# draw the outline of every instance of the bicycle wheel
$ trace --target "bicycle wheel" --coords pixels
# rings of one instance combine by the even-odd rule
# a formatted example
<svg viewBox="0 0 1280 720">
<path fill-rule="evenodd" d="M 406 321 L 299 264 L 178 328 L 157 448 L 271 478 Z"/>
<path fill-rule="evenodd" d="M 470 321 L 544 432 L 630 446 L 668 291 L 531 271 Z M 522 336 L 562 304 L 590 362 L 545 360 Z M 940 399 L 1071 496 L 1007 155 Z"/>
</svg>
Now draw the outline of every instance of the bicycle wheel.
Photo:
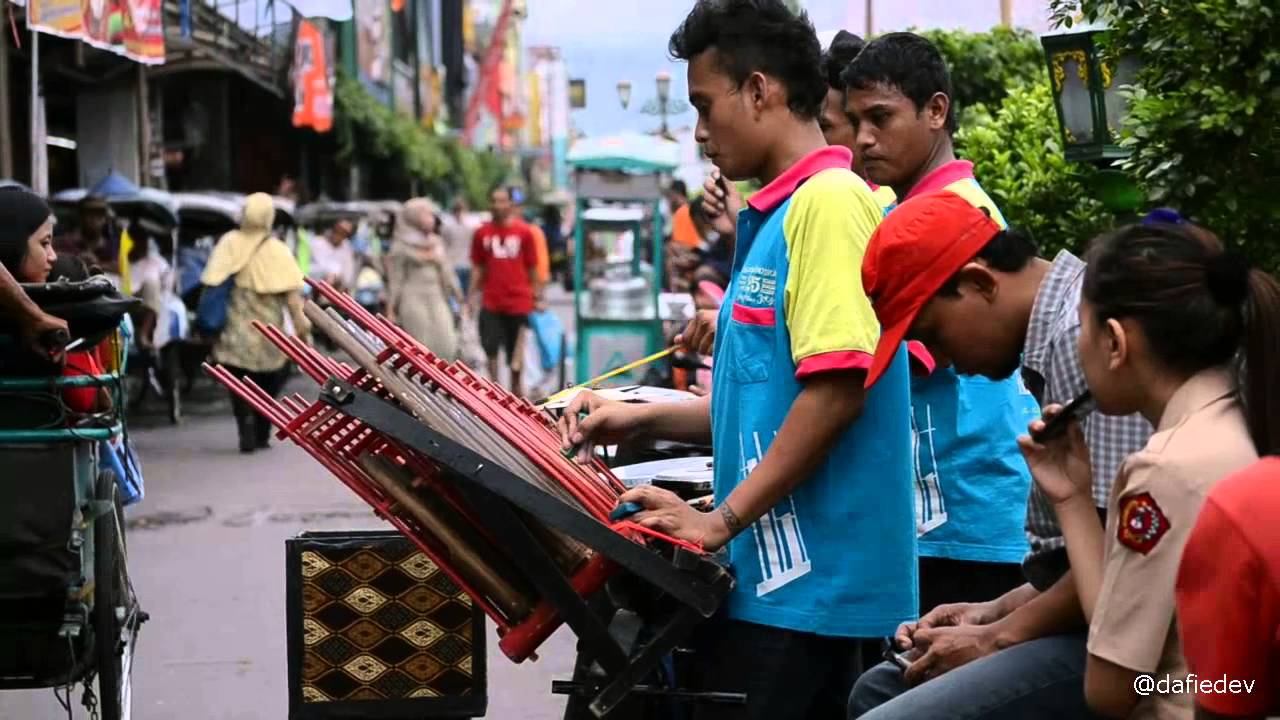
<svg viewBox="0 0 1280 720">
<path fill-rule="evenodd" d="M 95 569 L 94 614 L 94 648 L 98 681 L 98 703 L 102 720 L 128 720 L 131 716 L 131 675 L 134 638 L 136 626 L 128 597 L 121 543 L 124 533 L 116 528 L 123 515 L 114 473 L 102 470 L 97 479 L 97 498 L 112 502 L 113 511 L 97 518 L 94 529 Z"/>
</svg>

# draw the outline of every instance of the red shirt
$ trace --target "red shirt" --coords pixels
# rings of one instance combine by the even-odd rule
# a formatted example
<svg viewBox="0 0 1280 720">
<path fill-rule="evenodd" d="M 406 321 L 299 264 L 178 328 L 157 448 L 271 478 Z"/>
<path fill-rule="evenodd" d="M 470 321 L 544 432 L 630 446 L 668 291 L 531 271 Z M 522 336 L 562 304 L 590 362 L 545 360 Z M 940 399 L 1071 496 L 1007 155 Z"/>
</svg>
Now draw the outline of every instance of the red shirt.
<svg viewBox="0 0 1280 720">
<path fill-rule="evenodd" d="M 101 389 L 97 386 L 92 385 L 77 387 L 67 387 L 63 389 L 63 399 L 66 405 L 73 411 L 79 413 L 90 413 L 98 410 L 98 401 Z M 63 375 L 65 377 L 102 375 L 103 371 L 93 351 L 67 352 Z"/>
<path fill-rule="evenodd" d="M 1214 713 L 1233 716 L 1263 715 L 1280 707 L 1280 522 L 1280 456 L 1264 459 L 1216 484 L 1209 494 L 1185 548 L 1176 585 L 1177 612 L 1183 652 L 1190 670 L 1200 681 L 1253 681 L 1252 691 L 1197 693 L 1197 704 Z"/>
<path fill-rule="evenodd" d="M 534 311 L 534 297 L 530 273 L 537 265 L 537 251 L 534 237 L 528 226 L 520 221 L 509 221 L 502 225 L 487 222 L 474 233 L 471 254 L 473 266 L 484 269 L 483 307 L 490 312 L 512 315 L 528 315 Z"/>
</svg>

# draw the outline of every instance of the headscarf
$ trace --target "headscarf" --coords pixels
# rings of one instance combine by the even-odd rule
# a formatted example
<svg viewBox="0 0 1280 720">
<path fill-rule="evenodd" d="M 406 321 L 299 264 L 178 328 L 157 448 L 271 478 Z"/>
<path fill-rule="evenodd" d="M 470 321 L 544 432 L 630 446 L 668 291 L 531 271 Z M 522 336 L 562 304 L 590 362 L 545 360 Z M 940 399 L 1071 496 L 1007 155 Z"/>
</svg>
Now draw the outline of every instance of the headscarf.
<svg viewBox="0 0 1280 720">
<path fill-rule="evenodd" d="M 275 213 L 273 199 L 264 192 L 247 196 L 240 229 L 227 232 L 216 244 L 201 278 L 203 285 L 218 286 L 234 273 L 236 286 L 262 294 L 278 294 L 302 289 L 304 283 L 303 274 L 286 244 L 271 235 Z"/>
<path fill-rule="evenodd" d="M 0 189 L 0 262 L 16 279 L 28 251 L 29 238 L 53 215 L 46 202 L 39 196 L 24 189 L 10 186 Z"/>
<path fill-rule="evenodd" d="M 430 222 L 437 210 L 435 203 L 428 198 L 419 197 L 407 201 L 401 211 L 399 220 L 396 224 L 395 242 L 403 248 L 412 249 L 416 255 L 429 262 L 442 262 L 445 257 L 445 245 L 438 231 L 438 223 Z"/>
</svg>

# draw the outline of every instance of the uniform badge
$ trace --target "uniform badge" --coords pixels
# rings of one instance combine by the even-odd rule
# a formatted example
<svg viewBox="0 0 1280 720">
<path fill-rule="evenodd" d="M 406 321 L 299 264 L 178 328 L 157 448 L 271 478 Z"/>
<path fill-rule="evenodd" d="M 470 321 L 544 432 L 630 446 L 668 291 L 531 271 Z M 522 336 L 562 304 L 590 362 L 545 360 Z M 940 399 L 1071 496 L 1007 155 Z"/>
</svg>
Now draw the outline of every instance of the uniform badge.
<svg viewBox="0 0 1280 720">
<path fill-rule="evenodd" d="M 1120 515 L 1117 525 L 1117 535 L 1119 542 L 1129 548 L 1145 555 L 1153 550 L 1170 526 L 1170 522 L 1152 495 L 1146 492 L 1121 498 Z"/>
</svg>

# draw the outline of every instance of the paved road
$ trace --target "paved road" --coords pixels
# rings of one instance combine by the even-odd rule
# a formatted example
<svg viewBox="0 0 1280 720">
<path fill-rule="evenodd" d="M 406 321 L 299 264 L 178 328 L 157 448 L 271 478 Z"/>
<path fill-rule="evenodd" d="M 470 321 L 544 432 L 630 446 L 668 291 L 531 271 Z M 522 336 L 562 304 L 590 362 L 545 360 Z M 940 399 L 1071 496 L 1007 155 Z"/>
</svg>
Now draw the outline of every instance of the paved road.
<svg viewBox="0 0 1280 720">
<path fill-rule="evenodd" d="M 134 429 L 133 438 L 143 459 L 148 494 L 142 504 L 129 509 L 129 564 L 140 600 L 152 619 L 143 629 L 136 655 L 134 717 L 138 720 L 283 720 L 287 717 L 284 540 L 304 530 L 376 529 L 386 527 L 363 503 L 299 449 L 286 445 L 244 457 L 236 451 L 234 428 L 227 404 L 206 381 L 183 426 Z M 574 637 L 563 628 L 542 647 L 538 662 L 515 666 L 496 650 L 496 637 L 489 627 L 489 718 L 543 720 L 561 717 L 565 700 L 549 693 L 552 678 L 568 678 L 572 670 Z M 66 717 L 51 691 L 0 692 L 0 720 L 52 720 Z M 312 390 L 300 380 L 296 388 L 308 394 Z M 75 718 L 87 717 L 79 707 Z"/>
</svg>

